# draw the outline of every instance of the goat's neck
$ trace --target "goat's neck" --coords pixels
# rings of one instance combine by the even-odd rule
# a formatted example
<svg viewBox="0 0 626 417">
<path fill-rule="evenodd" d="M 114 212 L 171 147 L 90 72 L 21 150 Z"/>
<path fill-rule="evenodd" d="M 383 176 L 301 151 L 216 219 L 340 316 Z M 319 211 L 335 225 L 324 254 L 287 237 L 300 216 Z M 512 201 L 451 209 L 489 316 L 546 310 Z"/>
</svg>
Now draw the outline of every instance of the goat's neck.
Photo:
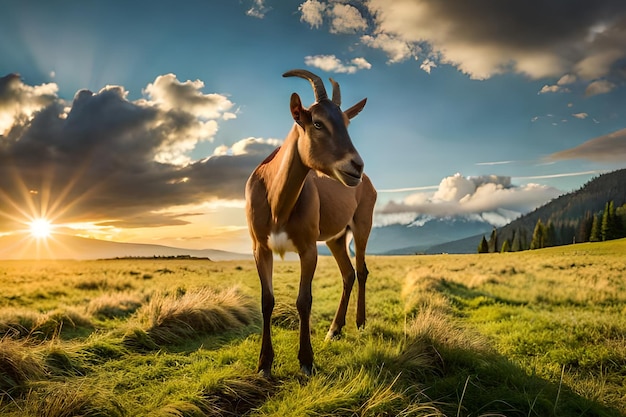
<svg viewBox="0 0 626 417">
<path fill-rule="evenodd" d="M 273 220 L 276 226 L 280 228 L 288 221 L 301 192 L 307 175 L 310 169 L 304 165 L 298 151 L 298 139 L 303 133 L 302 129 L 295 124 L 290 133 L 274 159 L 270 162 L 274 175 L 271 175 L 266 179 L 268 184 L 268 200 L 271 208 Z"/>
</svg>

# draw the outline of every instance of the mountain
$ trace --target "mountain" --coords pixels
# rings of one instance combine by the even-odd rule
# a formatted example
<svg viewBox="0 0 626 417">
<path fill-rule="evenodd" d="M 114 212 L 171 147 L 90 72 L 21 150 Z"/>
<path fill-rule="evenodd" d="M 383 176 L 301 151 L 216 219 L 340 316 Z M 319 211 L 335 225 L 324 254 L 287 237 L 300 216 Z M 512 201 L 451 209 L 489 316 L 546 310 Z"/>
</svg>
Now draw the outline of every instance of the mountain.
<svg viewBox="0 0 626 417">
<path fill-rule="evenodd" d="M 229 260 L 252 259 L 252 255 L 210 249 L 202 250 L 183 249 L 159 245 L 147 244 L 123 243 L 84 238 L 68 235 L 56 234 L 47 239 L 34 239 L 26 235 L 19 236 L 13 235 L 0 237 L 0 259 L 72 259 L 77 260 L 134 257 L 176 257 L 187 256 L 201 258 L 208 258 L 212 260 Z"/>
<path fill-rule="evenodd" d="M 380 227 L 373 227 L 368 244 L 368 252 L 374 254 L 412 254 L 425 252 L 429 248 L 436 245 L 483 233 L 490 233 L 494 226 L 479 216 L 467 217 L 459 216 L 455 217 L 439 218 L 427 216 L 419 216 L 409 225 L 396 224 Z"/>
<path fill-rule="evenodd" d="M 554 245 L 562 245 L 574 242 L 588 242 L 593 218 L 603 211 L 607 202 L 613 201 L 615 207 L 620 207 L 626 204 L 626 168 L 609 173 L 603 174 L 591 180 L 578 190 L 561 196 L 511 222 L 497 231 L 498 251 L 504 241 L 508 240 L 511 248 L 516 240 L 521 249 L 527 249 L 538 221 L 545 225 L 551 224 L 554 229 L 555 239 Z M 427 250 L 428 253 L 475 253 L 483 235 L 489 238 L 488 233 L 483 233 L 469 238 L 434 246 Z"/>
</svg>

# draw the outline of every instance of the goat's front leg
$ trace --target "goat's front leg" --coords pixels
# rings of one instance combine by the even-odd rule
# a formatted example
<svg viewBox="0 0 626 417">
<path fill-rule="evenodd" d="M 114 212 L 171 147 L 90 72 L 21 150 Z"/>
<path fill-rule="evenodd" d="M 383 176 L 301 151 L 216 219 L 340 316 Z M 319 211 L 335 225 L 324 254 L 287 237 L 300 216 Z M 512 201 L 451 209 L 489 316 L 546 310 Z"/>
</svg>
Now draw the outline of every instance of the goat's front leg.
<svg viewBox="0 0 626 417">
<path fill-rule="evenodd" d="M 263 321 L 262 334 L 262 341 L 257 372 L 263 376 L 268 377 L 271 375 L 271 370 L 274 357 L 274 352 L 271 337 L 271 318 L 274 306 L 273 284 L 272 280 L 273 258 L 271 250 L 263 248 L 259 244 L 254 252 L 256 264 L 261 286 L 261 297 Z"/>
<path fill-rule="evenodd" d="M 312 375 L 313 371 L 313 352 L 310 337 L 310 317 L 312 302 L 312 283 L 317 261 L 317 249 L 315 244 L 305 250 L 300 252 L 301 276 L 298 297 L 296 303 L 300 318 L 300 344 L 298 357 L 301 367 L 301 371 L 308 376 Z"/>
<path fill-rule="evenodd" d="M 346 236 L 345 232 L 342 236 L 335 240 L 331 240 L 326 242 L 338 265 L 343 279 L 343 290 L 339 305 L 334 318 L 325 340 L 340 338 L 342 329 L 345 324 L 346 314 L 351 293 L 356 276 L 354 270 L 347 252 L 346 241 Z"/>
</svg>

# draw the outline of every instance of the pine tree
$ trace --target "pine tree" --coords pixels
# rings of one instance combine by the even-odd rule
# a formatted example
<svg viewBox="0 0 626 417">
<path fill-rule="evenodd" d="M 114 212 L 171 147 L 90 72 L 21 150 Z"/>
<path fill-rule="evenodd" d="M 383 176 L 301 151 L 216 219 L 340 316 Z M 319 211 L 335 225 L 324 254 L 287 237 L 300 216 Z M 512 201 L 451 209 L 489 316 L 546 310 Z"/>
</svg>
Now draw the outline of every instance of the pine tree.
<svg viewBox="0 0 626 417">
<path fill-rule="evenodd" d="M 545 241 L 545 228 L 542 223 L 540 218 L 538 219 L 533 234 L 530 246 L 530 249 L 540 249 L 544 247 Z"/>
<path fill-rule="evenodd" d="M 599 214 L 593 216 L 593 220 L 590 235 L 589 241 L 592 242 L 598 242 L 602 240 L 601 227 L 601 215 Z"/>
<path fill-rule="evenodd" d="M 478 253 L 488 253 L 489 251 L 489 246 L 487 241 L 484 235 L 483 235 L 482 239 L 478 247 Z"/>
<path fill-rule="evenodd" d="M 513 235 L 513 237 L 511 245 L 511 251 L 514 252 L 522 251 L 520 239 L 520 234 L 519 230 L 514 230 Z"/>
<path fill-rule="evenodd" d="M 501 248 L 501 253 L 511 252 L 510 251 L 510 246 L 508 238 L 507 240 L 504 240 L 504 241 Z"/>
<path fill-rule="evenodd" d="M 604 212 L 602 216 L 601 231 L 601 236 L 603 241 L 611 240 L 616 238 L 616 222 L 615 209 L 613 201 L 611 201 L 606 203 Z"/>
</svg>

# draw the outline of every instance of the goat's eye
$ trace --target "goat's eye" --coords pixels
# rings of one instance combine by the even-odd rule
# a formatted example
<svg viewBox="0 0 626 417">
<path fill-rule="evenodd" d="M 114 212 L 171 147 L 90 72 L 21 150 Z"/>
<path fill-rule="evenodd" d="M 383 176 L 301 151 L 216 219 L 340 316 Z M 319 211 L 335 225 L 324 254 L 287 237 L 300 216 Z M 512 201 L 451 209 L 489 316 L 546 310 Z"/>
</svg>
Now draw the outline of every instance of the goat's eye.
<svg viewBox="0 0 626 417">
<path fill-rule="evenodd" d="M 323 126 L 322 123 L 318 122 L 313 122 L 313 127 L 314 125 L 315 129 L 322 129 Z"/>
</svg>

